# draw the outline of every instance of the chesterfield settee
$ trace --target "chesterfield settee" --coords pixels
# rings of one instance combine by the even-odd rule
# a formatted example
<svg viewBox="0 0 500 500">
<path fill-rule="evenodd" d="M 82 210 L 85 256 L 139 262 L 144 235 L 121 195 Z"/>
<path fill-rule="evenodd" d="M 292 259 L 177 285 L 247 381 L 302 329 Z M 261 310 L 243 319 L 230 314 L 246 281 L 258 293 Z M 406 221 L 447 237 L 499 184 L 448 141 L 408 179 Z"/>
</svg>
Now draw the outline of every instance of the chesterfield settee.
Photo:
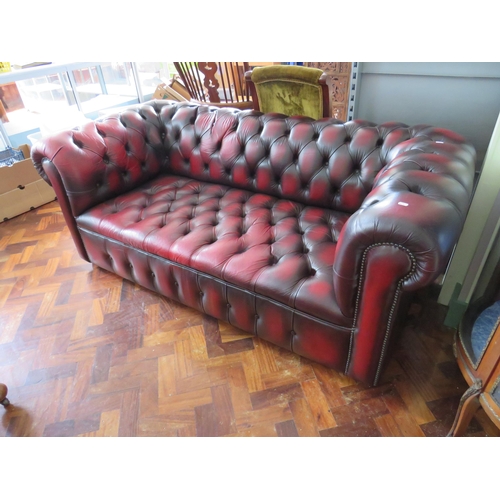
<svg viewBox="0 0 500 500">
<path fill-rule="evenodd" d="M 333 118 L 314 119 L 161 100 L 154 100 L 43 139 L 32 147 L 32 158 L 40 174 L 54 189 L 81 258 L 153 291 L 224 321 L 304 357 L 344 373 L 368 385 L 376 385 L 383 370 L 398 310 L 407 294 L 434 282 L 443 273 L 462 228 L 473 186 L 475 151 L 462 137 L 451 131 L 422 125 L 412 126 L 394 122 L 377 125 L 360 119 L 344 123 Z"/>
</svg>

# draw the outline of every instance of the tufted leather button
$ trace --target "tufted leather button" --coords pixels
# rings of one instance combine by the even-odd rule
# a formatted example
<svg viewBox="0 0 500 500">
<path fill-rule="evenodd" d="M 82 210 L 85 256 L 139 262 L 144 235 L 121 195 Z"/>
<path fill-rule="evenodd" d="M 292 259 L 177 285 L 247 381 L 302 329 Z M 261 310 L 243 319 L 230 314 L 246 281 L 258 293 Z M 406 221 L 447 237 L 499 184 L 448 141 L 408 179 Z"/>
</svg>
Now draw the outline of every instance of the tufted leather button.
<svg viewBox="0 0 500 500">
<path fill-rule="evenodd" d="M 177 281 L 174 281 L 174 286 L 178 287 L 179 285 Z"/>
<path fill-rule="evenodd" d="M 154 279 L 155 277 L 155 273 L 153 272 L 152 271 L 151 275 Z"/>
<path fill-rule="evenodd" d="M 164 132 L 161 134 L 161 138 L 162 140 L 166 138 L 166 134 Z"/>
</svg>

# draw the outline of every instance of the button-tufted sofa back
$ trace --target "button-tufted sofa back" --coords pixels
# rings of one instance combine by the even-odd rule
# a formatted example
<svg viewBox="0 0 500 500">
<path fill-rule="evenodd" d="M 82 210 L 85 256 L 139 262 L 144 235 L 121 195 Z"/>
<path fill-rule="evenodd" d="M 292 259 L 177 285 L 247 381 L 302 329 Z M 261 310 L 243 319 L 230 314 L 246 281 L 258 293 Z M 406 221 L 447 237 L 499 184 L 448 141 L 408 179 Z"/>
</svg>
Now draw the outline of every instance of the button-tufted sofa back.
<svg viewBox="0 0 500 500">
<path fill-rule="evenodd" d="M 304 203 L 341 210 L 351 213 L 358 209 L 371 188 L 376 175 L 385 164 L 379 130 L 367 122 L 352 122 L 346 125 L 334 119 L 313 120 L 308 118 L 292 118 L 277 114 L 264 114 L 254 111 L 236 112 L 187 106 L 178 109 L 170 121 L 165 122 L 167 132 L 166 145 L 170 152 L 170 169 L 178 174 L 267 194 Z M 395 130 L 389 139 L 394 144 L 409 137 L 409 130 Z"/>
<path fill-rule="evenodd" d="M 166 171 L 196 179 L 262 193 L 307 204 L 353 213 L 359 208 L 373 187 L 376 176 L 388 164 L 401 143 L 409 140 L 407 149 L 417 149 L 425 142 L 440 140 L 439 129 L 423 126 L 412 127 L 396 122 L 378 125 L 362 120 L 344 122 L 327 118 L 319 120 L 263 113 L 252 110 L 243 111 L 167 101 L 153 101 L 85 125 L 80 129 L 62 133 L 51 141 L 52 151 L 35 151 L 34 159 L 41 176 L 47 178 L 40 164 L 58 155 L 58 163 L 64 162 L 66 154 L 73 164 L 73 175 L 66 187 L 73 214 L 77 216 L 91 206 L 127 191 Z M 75 164 L 75 149 L 80 160 Z"/>
</svg>

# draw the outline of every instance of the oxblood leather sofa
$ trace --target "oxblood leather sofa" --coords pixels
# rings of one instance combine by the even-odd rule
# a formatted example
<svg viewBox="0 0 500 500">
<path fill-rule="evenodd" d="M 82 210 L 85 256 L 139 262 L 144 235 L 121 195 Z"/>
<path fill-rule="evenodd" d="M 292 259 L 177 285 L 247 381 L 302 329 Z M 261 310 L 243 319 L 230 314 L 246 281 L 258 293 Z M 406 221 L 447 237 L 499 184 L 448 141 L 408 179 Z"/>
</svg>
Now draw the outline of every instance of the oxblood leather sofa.
<svg viewBox="0 0 500 500">
<path fill-rule="evenodd" d="M 53 187 L 81 257 L 111 272 L 243 329 L 293 352 L 344 373 L 369 385 L 377 385 L 383 366 L 396 315 L 403 296 L 435 281 L 444 271 L 463 225 L 473 185 L 475 150 L 462 137 L 450 131 L 422 125 L 412 127 L 399 123 L 374 124 L 360 119 L 345 123 L 332 119 L 312 119 L 159 100 L 152 101 L 44 139 L 33 147 L 32 157 L 39 172 Z"/>
</svg>

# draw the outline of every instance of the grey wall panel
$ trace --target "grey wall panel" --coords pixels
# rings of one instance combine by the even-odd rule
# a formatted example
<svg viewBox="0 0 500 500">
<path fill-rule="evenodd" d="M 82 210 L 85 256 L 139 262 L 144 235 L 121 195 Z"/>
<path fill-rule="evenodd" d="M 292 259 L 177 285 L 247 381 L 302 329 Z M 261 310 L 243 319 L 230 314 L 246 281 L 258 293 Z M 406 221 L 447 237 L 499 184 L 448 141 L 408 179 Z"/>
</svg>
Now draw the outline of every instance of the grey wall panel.
<svg viewBox="0 0 500 500">
<path fill-rule="evenodd" d="M 410 125 L 423 123 L 448 128 L 460 133 L 473 143 L 478 153 L 477 168 L 481 167 L 500 109 L 500 63 L 362 63 L 360 69 L 361 77 L 358 90 L 355 118 L 363 118 L 378 123 L 389 121 L 400 121 Z M 438 69 L 443 75 L 437 75 Z M 446 76 L 447 72 L 453 76 Z"/>
<path fill-rule="evenodd" d="M 364 62 L 362 71 L 366 73 L 409 75 L 444 76 L 457 77 L 481 77 L 500 78 L 500 63 L 496 62 Z"/>
</svg>

